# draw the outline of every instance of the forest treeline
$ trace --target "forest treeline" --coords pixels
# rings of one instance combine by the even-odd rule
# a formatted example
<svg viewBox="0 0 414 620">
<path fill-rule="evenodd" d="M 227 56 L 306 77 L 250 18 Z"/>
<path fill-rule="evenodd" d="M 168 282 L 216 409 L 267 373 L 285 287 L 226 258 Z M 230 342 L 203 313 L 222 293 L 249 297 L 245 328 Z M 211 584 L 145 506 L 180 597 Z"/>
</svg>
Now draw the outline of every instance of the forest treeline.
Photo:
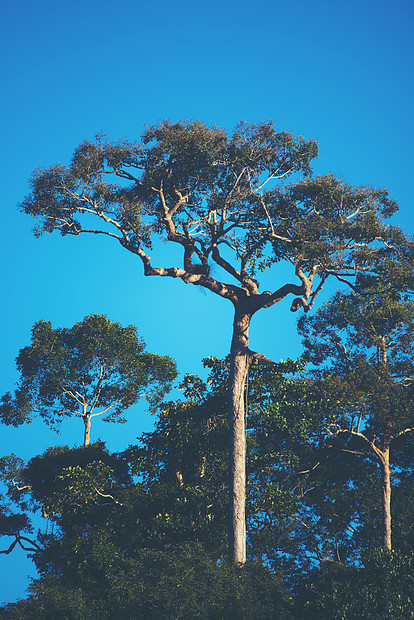
<svg viewBox="0 0 414 620">
<path fill-rule="evenodd" d="M 52 427 L 66 415 L 79 418 L 83 447 L 54 446 L 24 463 L 14 454 L 0 459 L 4 489 L 0 526 L 8 541 L 1 552 L 8 554 L 18 545 L 29 552 L 40 575 L 30 586 L 28 598 L 2 607 L 1 618 L 123 618 L 300 619 L 317 618 L 413 618 L 412 456 L 414 424 L 413 397 L 413 240 L 388 221 L 399 209 L 386 190 L 352 186 L 336 175 L 312 176 L 312 162 L 318 154 L 317 142 L 277 130 L 274 123 L 239 124 L 232 133 L 197 121 L 163 122 L 146 129 L 138 142 L 111 142 L 101 135 L 78 146 L 68 167 L 59 164 L 34 171 L 30 192 L 19 208 L 36 219 L 36 236 L 48 233 L 103 236 L 138 260 L 145 276 L 174 279 L 203 288 L 234 306 L 230 352 L 226 359 L 207 358 L 208 380 L 188 373 L 181 381 L 182 400 L 165 400 L 177 376 L 174 359 L 147 352 L 135 326 L 124 327 L 101 315 L 91 315 L 71 328 L 55 328 L 45 319 L 34 324 L 31 344 L 21 350 L 16 361 L 20 377 L 17 388 L 1 397 L 1 422 L 18 426 L 38 415 Z M 248 346 L 252 317 L 290 297 L 291 311 L 302 313 L 297 325 L 305 346 L 302 358 L 278 363 Z M 122 422 L 129 408 L 143 396 L 156 416 L 155 429 L 137 439 L 127 438 L 125 451 L 113 455 L 102 442 L 93 442 L 93 417 Z M 51 526 L 36 534 L 31 526 L 31 516 L 39 510 Z M 337 291 L 317 312 L 315 303 L 327 285 Z M 171 326 L 167 312 L 160 325 L 167 335 Z M 284 329 L 278 318 L 269 341 Z M 273 289 L 261 290 L 262 272 Z M 167 266 L 154 266 L 168 254 Z"/>
<path fill-rule="evenodd" d="M 414 304 L 409 295 L 368 280 L 363 291 L 340 291 L 315 314 L 302 317 L 297 325 L 304 338 L 305 354 L 300 360 L 250 366 L 246 389 L 247 486 L 247 563 L 237 567 L 228 562 L 228 390 L 229 360 L 205 359 L 209 379 L 187 374 L 180 384 L 184 398 L 170 402 L 152 398 L 151 407 L 156 413 L 155 428 L 121 453 L 110 453 L 102 442 L 85 443 L 81 448 L 54 446 L 25 463 L 13 455 L 1 458 L 2 474 L 8 490 L 3 500 L 1 525 L 9 553 L 16 544 L 28 550 L 41 576 L 32 582 L 28 598 L 2 607 L 2 618 L 409 618 L 413 616 L 412 592 L 414 584 L 413 525 L 414 491 L 412 481 L 414 436 L 413 355 Z M 157 395 L 168 389 L 177 372 L 171 359 L 144 353 L 145 346 L 133 327 L 124 328 L 94 314 L 70 330 L 53 330 L 50 324 L 35 324 L 31 344 L 19 353 L 21 381 L 14 395 L 5 395 L 1 410 L 4 423 L 20 423 L 13 406 L 34 416 L 34 402 L 44 416 L 48 400 L 48 422 L 81 409 L 80 394 L 89 395 L 87 400 L 109 412 L 124 394 L 151 394 L 151 382 L 158 381 Z M 121 382 L 119 365 L 122 360 L 134 378 L 135 392 Z M 31 515 L 39 511 L 49 524 L 35 535 L 31 527 Z M 119 382 L 115 391 L 109 386 L 115 372 Z M 57 345 L 70 342 L 71 351 Z M 80 440 L 85 428 L 79 425 Z M 46 376 L 48 390 L 41 384 Z"/>
</svg>

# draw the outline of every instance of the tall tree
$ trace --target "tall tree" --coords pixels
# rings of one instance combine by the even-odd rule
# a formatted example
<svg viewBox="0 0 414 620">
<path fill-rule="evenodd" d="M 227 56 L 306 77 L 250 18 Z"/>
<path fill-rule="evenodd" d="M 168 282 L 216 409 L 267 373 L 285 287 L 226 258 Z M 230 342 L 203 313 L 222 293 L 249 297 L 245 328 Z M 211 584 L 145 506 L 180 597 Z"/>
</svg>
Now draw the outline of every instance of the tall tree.
<svg viewBox="0 0 414 620">
<path fill-rule="evenodd" d="M 406 443 L 406 437 L 414 432 L 414 409 L 412 400 L 414 380 L 413 347 L 414 325 L 414 302 L 409 294 L 396 290 L 388 285 L 368 279 L 360 292 L 337 293 L 331 301 L 325 304 L 315 316 L 300 318 L 299 327 L 304 336 L 310 359 L 321 366 L 317 374 L 321 381 L 321 389 L 335 398 L 339 405 L 336 421 L 328 426 L 327 444 L 334 450 L 371 460 L 379 466 L 381 477 L 383 521 L 383 546 L 391 550 L 391 474 L 390 457 L 401 472 L 407 468 L 407 449 L 411 454 L 411 445 Z"/>
<path fill-rule="evenodd" d="M 10 392 L 1 397 L 0 418 L 3 423 L 17 426 L 24 422 L 30 422 L 37 413 L 52 427 L 65 416 L 80 416 L 84 426 L 84 447 L 89 444 L 92 417 L 103 415 L 105 421 L 126 422 L 122 414 L 143 395 L 153 402 L 157 402 L 169 388 L 176 375 L 176 366 L 171 358 L 146 352 L 144 342 L 138 336 L 135 326 L 123 327 L 101 315 L 91 315 L 71 328 L 59 328 L 53 329 L 50 322 L 38 321 L 32 329 L 32 343 L 20 351 L 16 361 L 21 378 L 13 396 Z"/>
<path fill-rule="evenodd" d="M 295 295 L 291 309 L 309 311 L 327 278 L 352 279 L 359 271 L 372 272 L 389 256 L 395 258 L 402 237 L 399 230 L 383 224 L 383 218 L 391 215 L 398 209 L 385 190 L 352 187 L 331 175 L 310 179 L 310 162 L 317 154 L 317 143 L 275 129 L 274 123 L 240 124 L 231 135 L 219 128 L 192 121 L 173 123 L 167 121 L 145 130 L 140 141 L 111 143 L 98 136 L 95 142 L 85 142 L 76 150 L 69 166 L 56 165 L 35 172 L 31 180 L 32 192 L 22 203 L 21 209 L 41 221 L 36 233 L 59 231 L 64 235 L 99 234 L 112 238 L 141 261 L 145 276 L 172 277 L 207 289 L 234 304 L 234 318 L 230 352 L 229 405 L 230 451 L 230 554 L 235 562 L 244 562 L 246 555 L 245 517 L 245 467 L 244 388 L 248 370 L 252 362 L 271 362 L 266 356 L 249 349 L 249 327 L 253 315 L 261 309 L 269 308 L 289 295 Z M 153 234 L 182 250 L 181 264 L 170 267 L 154 267 L 150 255 Z M 297 283 L 288 283 L 276 270 L 274 290 L 261 292 L 256 273 L 282 261 L 290 264 Z M 211 264 L 217 267 L 217 277 L 212 277 Z M 290 176 L 294 184 L 285 184 Z"/>
</svg>

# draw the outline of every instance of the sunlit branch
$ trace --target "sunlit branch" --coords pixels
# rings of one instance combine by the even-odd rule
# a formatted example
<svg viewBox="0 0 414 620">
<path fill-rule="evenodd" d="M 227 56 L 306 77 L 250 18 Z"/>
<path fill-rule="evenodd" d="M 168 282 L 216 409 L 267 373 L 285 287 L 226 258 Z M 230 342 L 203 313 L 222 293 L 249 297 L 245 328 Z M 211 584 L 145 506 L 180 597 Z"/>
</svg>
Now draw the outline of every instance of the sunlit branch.
<svg viewBox="0 0 414 620">
<path fill-rule="evenodd" d="M 112 495 L 108 494 L 101 493 L 95 486 L 94 489 L 99 496 L 105 498 L 111 499 L 112 500 L 117 504 L 123 506 L 125 506 L 126 505 L 122 503 L 115 499 Z"/>
<path fill-rule="evenodd" d="M 112 409 L 117 405 L 121 403 L 123 399 L 122 398 L 112 403 L 108 407 L 101 411 L 94 413 L 88 413 L 87 416 L 88 417 L 90 418 L 101 415 Z"/>
</svg>

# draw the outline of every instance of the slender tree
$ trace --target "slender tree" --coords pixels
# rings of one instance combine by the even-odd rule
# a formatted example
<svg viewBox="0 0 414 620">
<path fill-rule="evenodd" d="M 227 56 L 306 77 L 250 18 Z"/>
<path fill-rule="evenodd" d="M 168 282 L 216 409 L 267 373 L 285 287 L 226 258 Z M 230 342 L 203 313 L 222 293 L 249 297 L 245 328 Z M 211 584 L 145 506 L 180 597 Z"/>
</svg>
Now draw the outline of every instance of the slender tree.
<svg viewBox="0 0 414 620">
<path fill-rule="evenodd" d="M 176 367 L 173 359 L 146 352 L 144 343 L 138 336 L 134 326 L 123 327 L 101 315 L 91 315 L 71 328 L 59 328 L 53 329 L 50 322 L 38 321 L 32 329 L 32 344 L 21 350 L 17 358 L 17 367 L 20 372 L 20 381 L 14 395 L 9 392 L 2 397 L 0 408 L 0 418 L 3 423 L 17 426 L 24 422 L 30 422 L 36 414 L 41 416 L 46 423 L 53 426 L 65 416 L 81 416 L 84 428 L 84 447 L 89 444 L 92 417 L 104 415 L 104 421 L 126 422 L 123 413 L 143 395 L 155 403 L 167 392 L 176 376 Z"/>
<path fill-rule="evenodd" d="M 261 309 L 271 307 L 289 295 L 294 295 L 291 309 L 309 311 L 327 278 L 352 279 L 358 272 L 375 272 L 387 257 L 388 267 L 402 238 L 399 230 L 383 224 L 383 218 L 391 215 L 398 209 L 385 190 L 352 187 L 331 175 L 311 179 L 310 162 L 317 154 L 317 143 L 275 129 L 274 123 L 240 124 L 231 135 L 217 127 L 210 128 L 199 122 L 188 121 L 176 123 L 163 122 L 146 130 L 138 142 L 109 143 L 99 136 L 94 142 L 85 142 L 76 150 L 69 166 L 56 165 L 35 172 L 31 180 L 32 192 L 21 204 L 22 210 L 40 220 L 36 233 L 59 231 L 64 235 L 97 234 L 108 236 L 139 258 L 146 276 L 172 277 L 207 289 L 232 303 L 234 316 L 230 353 L 229 401 L 230 451 L 230 554 L 235 562 L 244 562 L 246 557 L 245 514 L 245 463 L 244 388 L 248 370 L 252 362 L 272 362 L 267 357 L 249 349 L 249 327 L 253 315 Z M 152 265 L 151 240 L 154 235 L 183 251 L 180 264 L 165 267 Z M 275 270 L 273 291 L 260 291 L 257 273 L 280 261 L 290 264 L 296 283 L 289 283 Z M 211 273 L 211 264 L 216 266 L 215 277 Z"/>
<path fill-rule="evenodd" d="M 383 546 L 391 550 L 391 476 L 390 455 L 394 457 L 395 465 L 405 468 L 403 439 L 414 431 L 414 410 L 412 402 L 412 387 L 414 383 L 413 345 L 414 327 L 414 303 L 409 295 L 378 282 L 370 281 L 360 292 L 337 293 L 314 317 L 302 317 L 299 322 L 299 329 L 305 337 L 304 343 L 308 348 L 310 359 L 320 365 L 319 377 L 322 391 L 330 394 L 339 404 L 339 412 L 336 421 L 328 426 L 327 444 L 342 452 L 374 461 L 379 467 L 381 474 L 383 525 Z M 392 455 L 391 447 L 395 445 Z"/>
</svg>

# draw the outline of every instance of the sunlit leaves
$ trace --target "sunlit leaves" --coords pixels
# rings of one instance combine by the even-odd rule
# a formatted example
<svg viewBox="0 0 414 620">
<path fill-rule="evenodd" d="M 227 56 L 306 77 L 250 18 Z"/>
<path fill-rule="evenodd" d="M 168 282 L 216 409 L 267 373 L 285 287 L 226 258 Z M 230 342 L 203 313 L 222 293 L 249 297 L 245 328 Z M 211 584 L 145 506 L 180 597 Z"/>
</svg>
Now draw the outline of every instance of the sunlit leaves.
<svg viewBox="0 0 414 620">
<path fill-rule="evenodd" d="M 91 315 L 71 328 L 53 328 L 50 322 L 40 321 L 35 324 L 32 331 L 32 343 L 20 351 L 17 360 L 17 366 L 21 376 L 15 395 L 7 394 L 2 399 L 0 413 L 4 423 L 16 425 L 31 420 L 34 415 L 39 415 L 49 424 L 53 426 L 64 416 L 79 415 L 83 417 L 101 413 L 105 420 L 122 420 L 123 412 L 145 394 L 152 406 L 162 398 L 176 376 L 176 366 L 171 358 L 146 352 L 142 339 L 138 337 L 136 328 L 132 326 L 123 327 L 101 315 Z"/>
</svg>

